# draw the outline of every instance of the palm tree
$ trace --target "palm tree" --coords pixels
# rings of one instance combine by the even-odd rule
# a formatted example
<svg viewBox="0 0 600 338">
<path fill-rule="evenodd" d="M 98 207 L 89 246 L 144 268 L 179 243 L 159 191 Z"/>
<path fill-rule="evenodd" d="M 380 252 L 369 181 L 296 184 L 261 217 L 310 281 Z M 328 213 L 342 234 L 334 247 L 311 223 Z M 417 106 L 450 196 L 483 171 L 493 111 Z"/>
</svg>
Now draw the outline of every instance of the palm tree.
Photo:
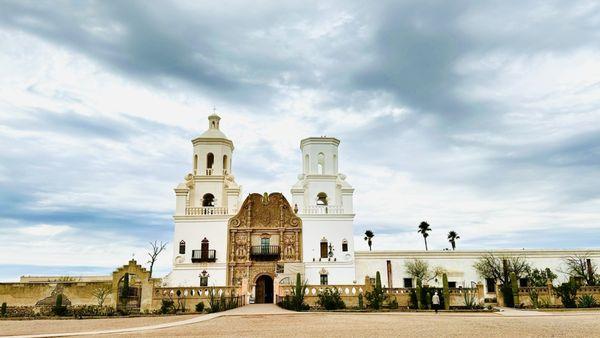
<svg viewBox="0 0 600 338">
<path fill-rule="evenodd" d="M 368 244 L 369 248 L 370 252 L 371 251 L 372 243 L 372 238 L 374 237 L 374 233 L 370 230 L 367 230 L 365 233 L 364 241 L 365 240 L 366 240 Z"/>
<path fill-rule="evenodd" d="M 450 231 L 447 237 L 452 246 L 452 250 L 454 251 L 456 246 L 456 242 L 455 244 L 456 239 L 460 239 L 460 236 L 454 231 Z"/>
<path fill-rule="evenodd" d="M 428 231 L 431 231 L 430 225 L 426 222 L 424 221 L 420 223 L 418 227 L 419 228 L 418 233 L 421 233 L 424 239 L 426 251 L 428 251 L 427 240 L 428 235 L 429 237 Z"/>
</svg>

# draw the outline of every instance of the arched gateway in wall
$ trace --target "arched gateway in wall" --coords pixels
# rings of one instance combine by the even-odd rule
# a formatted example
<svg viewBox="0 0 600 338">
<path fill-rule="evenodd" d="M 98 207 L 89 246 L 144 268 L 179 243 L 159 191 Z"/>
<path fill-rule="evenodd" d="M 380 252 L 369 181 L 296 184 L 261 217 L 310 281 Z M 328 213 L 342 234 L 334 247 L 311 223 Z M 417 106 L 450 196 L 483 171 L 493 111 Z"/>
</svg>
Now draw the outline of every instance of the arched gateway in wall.
<svg viewBox="0 0 600 338">
<path fill-rule="evenodd" d="M 274 281 L 278 267 L 282 268 L 284 263 L 302 262 L 302 221 L 294 212 L 282 193 L 261 194 L 253 193 L 248 196 L 237 214 L 228 221 L 228 272 L 227 279 L 229 285 L 242 287 L 242 292 L 254 292 L 256 303 L 273 302 Z"/>
</svg>

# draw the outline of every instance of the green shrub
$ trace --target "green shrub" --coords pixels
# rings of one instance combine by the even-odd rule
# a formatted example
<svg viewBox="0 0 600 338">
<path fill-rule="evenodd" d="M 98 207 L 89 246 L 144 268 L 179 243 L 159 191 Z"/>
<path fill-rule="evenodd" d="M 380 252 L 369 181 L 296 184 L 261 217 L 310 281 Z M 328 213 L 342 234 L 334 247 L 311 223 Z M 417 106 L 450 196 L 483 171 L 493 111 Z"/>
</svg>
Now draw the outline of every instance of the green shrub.
<svg viewBox="0 0 600 338">
<path fill-rule="evenodd" d="M 417 293 L 415 289 L 412 289 L 410 292 L 410 296 L 409 307 L 412 309 L 418 309 L 418 302 Z"/>
<path fill-rule="evenodd" d="M 358 298 L 358 308 L 360 309 L 364 309 L 364 305 L 363 294 L 361 293 L 359 293 Z"/>
<path fill-rule="evenodd" d="M 53 313 L 58 316 L 63 316 L 65 315 L 67 311 L 67 307 L 62 305 L 63 296 L 62 294 L 58 294 L 56 298 L 56 300 L 55 305 L 53 309 Z"/>
<path fill-rule="evenodd" d="M 68 311 L 69 314 L 75 317 L 85 317 L 106 316 L 112 316 L 116 314 L 115 308 L 109 306 L 89 305 L 79 305 L 77 306 L 71 306 Z"/>
<path fill-rule="evenodd" d="M 589 308 L 596 307 L 598 306 L 598 302 L 596 300 L 593 296 L 589 294 L 586 294 L 578 298 L 577 306 L 581 308 Z"/>
<path fill-rule="evenodd" d="M 7 303 L 5 302 L 3 302 L 0 309 L 0 316 L 5 317 L 7 316 Z"/>
<path fill-rule="evenodd" d="M 539 308 L 548 308 L 552 306 L 551 301 L 549 297 L 539 297 L 538 302 Z"/>
<path fill-rule="evenodd" d="M 574 308 L 577 306 L 576 301 L 576 295 L 579 288 L 579 284 L 573 280 L 563 283 L 557 287 L 553 287 L 556 296 L 560 298 L 562 302 L 564 307 L 569 308 Z"/>
<path fill-rule="evenodd" d="M 345 304 L 342 299 L 337 288 L 330 288 L 328 287 L 318 293 L 318 298 L 317 304 L 321 307 L 327 310 L 345 309 Z"/>
<path fill-rule="evenodd" d="M 196 311 L 200 313 L 204 311 L 204 304 L 201 300 L 195 307 Z"/>
<path fill-rule="evenodd" d="M 172 313 L 174 310 L 174 301 L 171 299 L 162 299 L 162 301 L 160 311 L 161 314 L 165 314 Z"/>
<path fill-rule="evenodd" d="M 389 310 L 390 309 L 398 309 L 399 306 L 397 301 L 395 297 L 391 299 L 388 303 Z"/>
<path fill-rule="evenodd" d="M 377 310 L 381 309 L 385 300 L 387 297 L 381 285 L 381 278 L 380 273 L 381 272 L 377 271 L 376 276 L 376 283 L 374 288 L 371 292 L 366 292 L 365 297 L 369 306 L 367 307 Z"/>
</svg>

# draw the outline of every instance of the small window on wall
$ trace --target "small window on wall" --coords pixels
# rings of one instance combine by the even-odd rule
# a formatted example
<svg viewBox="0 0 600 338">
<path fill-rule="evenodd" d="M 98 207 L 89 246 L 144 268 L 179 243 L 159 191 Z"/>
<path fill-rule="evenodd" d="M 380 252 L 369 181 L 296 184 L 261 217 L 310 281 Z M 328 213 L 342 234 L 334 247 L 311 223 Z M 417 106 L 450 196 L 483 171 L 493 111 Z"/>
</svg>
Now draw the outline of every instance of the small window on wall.
<svg viewBox="0 0 600 338">
<path fill-rule="evenodd" d="M 527 287 L 528 285 L 528 279 L 526 278 L 520 278 L 519 281 L 519 287 Z"/>
<path fill-rule="evenodd" d="M 489 293 L 495 293 L 496 291 L 496 280 L 492 278 L 485 278 L 487 291 Z"/>
<path fill-rule="evenodd" d="M 179 246 L 179 254 L 185 254 L 185 241 L 181 240 L 183 241 L 180 241 Z"/>
<path fill-rule="evenodd" d="M 347 240 L 344 239 L 342 242 L 342 250 L 343 252 L 347 252 L 348 250 L 348 244 Z"/>
<path fill-rule="evenodd" d="M 317 200 L 316 204 L 319 205 L 327 205 L 327 195 L 323 192 L 317 194 Z"/>
<path fill-rule="evenodd" d="M 326 274 L 320 274 L 320 285 L 328 285 L 328 275 Z"/>
<path fill-rule="evenodd" d="M 404 278 L 403 281 L 404 288 L 413 288 L 413 279 L 411 278 Z"/>
<path fill-rule="evenodd" d="M 456 281 L 449 281 L 448 283 L 448 287 L 451 288 L 456 288 Z"/>
<path fill-rule="evenodd" d="M 328 256 L 328 243 L 326 239 L 322 239 L 320 243 L 320 258 L 327 258 Z"/>
</svg>

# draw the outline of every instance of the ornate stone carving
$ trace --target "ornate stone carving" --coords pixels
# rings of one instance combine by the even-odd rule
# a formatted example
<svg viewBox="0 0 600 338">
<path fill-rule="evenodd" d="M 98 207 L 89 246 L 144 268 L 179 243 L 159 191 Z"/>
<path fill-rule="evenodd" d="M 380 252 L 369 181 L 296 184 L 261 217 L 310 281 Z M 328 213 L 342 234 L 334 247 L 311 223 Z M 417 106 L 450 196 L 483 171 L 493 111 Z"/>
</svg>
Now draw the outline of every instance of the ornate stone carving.
<svg viewBox="0 0 600 338">
<path fill-rule="evenodd" d="M 229 220 L 228 227 L 229 234 L 228 271 L 228 280 L 234 285 L 241 285 L 243 279 L 247 278 L 250 284 L 253 284 L 257 277 L 264 274 L 275 277 L 278 263 L 289 262 L 299 262 L 301 258 L 301 233 L 302 221 L 294 212 L 286 199 L 281 193 L 261 194 L 254 193 L 249 195 L 243 203 L 238 213 Z M 250 252 L 252 243 L 258 243 L 263 238 L 270 238 L 270 246 L 280 246 L 280 255 L 273 260 L 267 261 L 252 258 Z"/>
<path fill-rule="evenodd" d="M 295 248 L 296 244 L 296 235 L 293 233 L 286 233 L 283 237 L 284 248 L 283 249 L 283 259 L 287 261 L 292 261 L 296 259 L 296 252 Z"/>
</svg>

